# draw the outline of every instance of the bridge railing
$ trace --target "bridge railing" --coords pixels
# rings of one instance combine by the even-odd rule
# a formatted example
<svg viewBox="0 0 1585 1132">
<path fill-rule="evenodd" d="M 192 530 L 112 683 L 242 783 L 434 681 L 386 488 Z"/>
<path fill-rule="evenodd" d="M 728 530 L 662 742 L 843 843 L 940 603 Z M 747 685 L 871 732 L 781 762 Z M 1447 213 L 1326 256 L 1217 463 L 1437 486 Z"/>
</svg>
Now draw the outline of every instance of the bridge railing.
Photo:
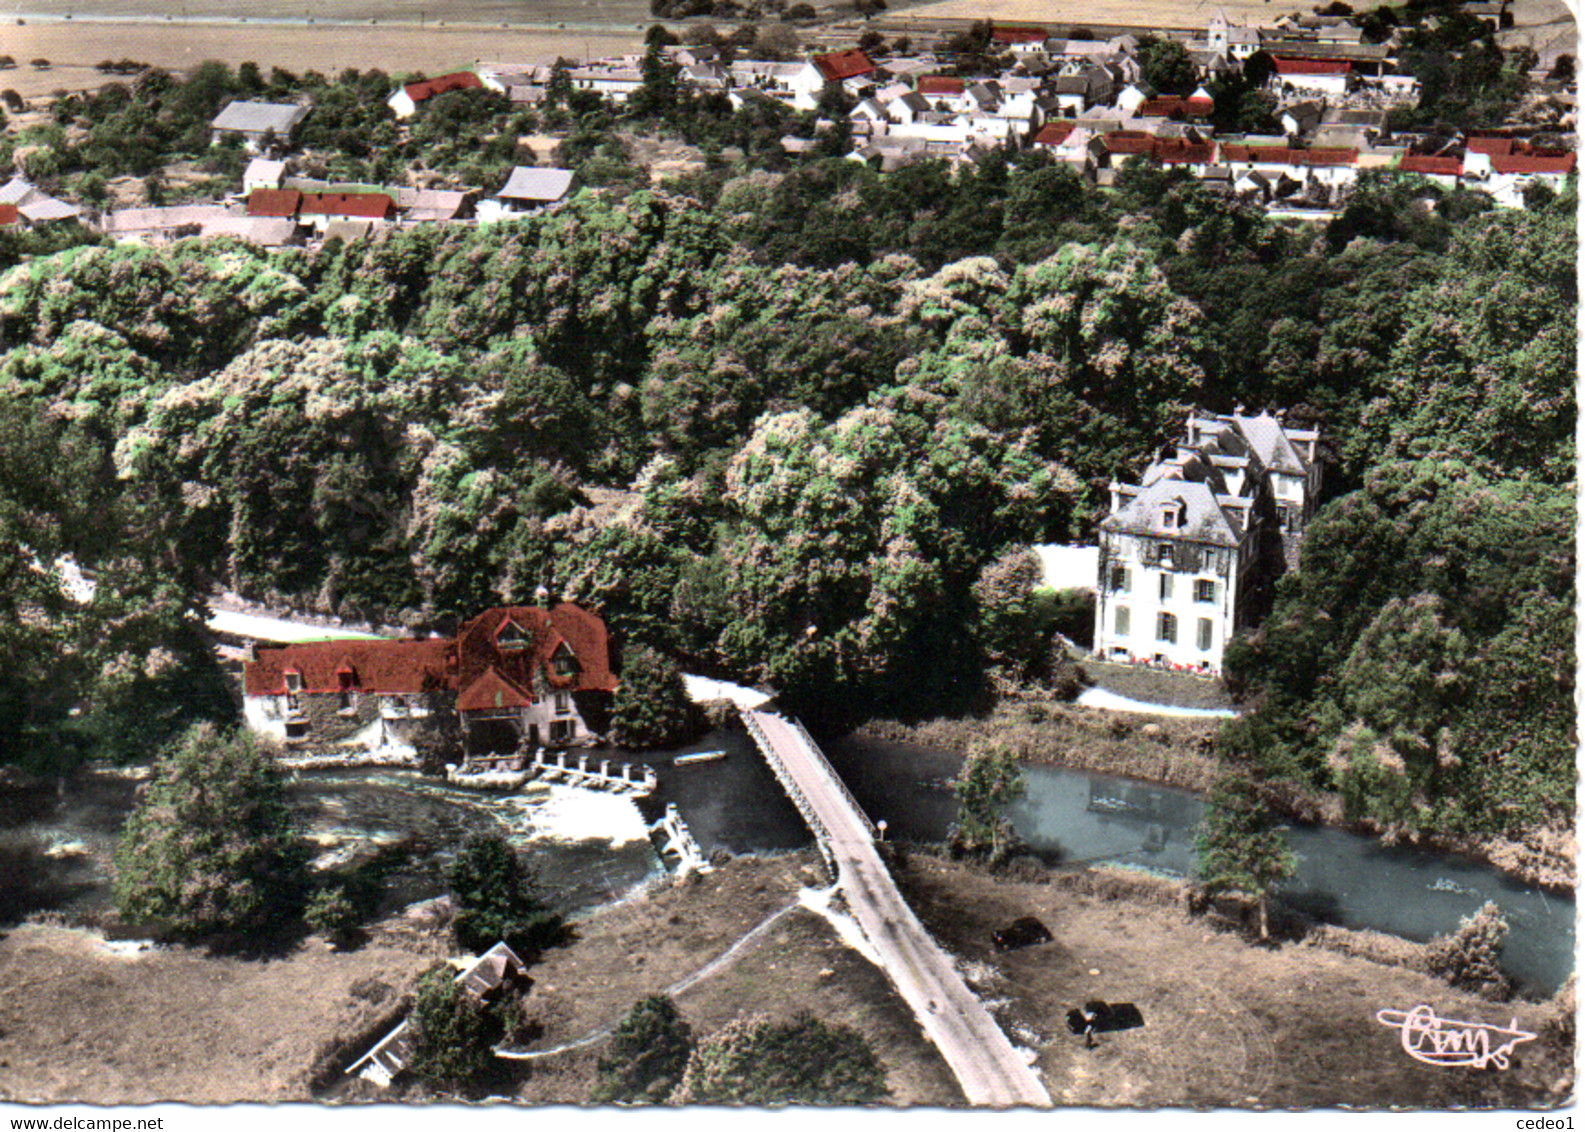
<svg viewBox="0 0 1585 1132">
<path fill-rule="evenodd" d="M 857 814 L 872 838 L 876 836 L 875 825 L 866 812 L 858 803 L 819 747 L 800 720 L 790 717 L 784 717 L 789 719 L 803 741 L 840 792 L 851 810 Z"/>
<path fill-rule="evenodd" d="M 752 709 L 740 709 L 739 713 L 754 740 L 763 753 L 773 772 L 796 807 L 804 817 L 816 841 L 833 879 L 837 873 L 836 857 L 831 847 L 831 833 L 825 826 L 814 807 L 797 783 L 796 779 L 755 717 Z"/>
</svg>

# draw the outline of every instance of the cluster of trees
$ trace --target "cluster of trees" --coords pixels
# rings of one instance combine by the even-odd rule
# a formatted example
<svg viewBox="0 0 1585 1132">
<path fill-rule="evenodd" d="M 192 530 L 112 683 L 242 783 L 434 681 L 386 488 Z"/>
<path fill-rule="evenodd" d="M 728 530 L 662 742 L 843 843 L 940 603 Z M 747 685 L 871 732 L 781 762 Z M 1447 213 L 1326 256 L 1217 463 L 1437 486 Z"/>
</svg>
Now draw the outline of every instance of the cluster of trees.
<svg viewBox="0 0 1585 1132">
<path fill-rule="evenodd" d="M 875 1103 L 888 1097 L 885 1069 L 861 1033 L 843 1025 L 827 1023 L 804 1011 L 782 1022 L 759 1015 L 741 1017 L 700 1042 L 671 999 L 659 995 L 638 1002 L 614 1033 L 598 1064 L 600 1079 L 591 1098 L 596 1103 L 736 1104 L 762 1106 L 809 1104 L 844 1105 Z"/>
<path fill-rule="evenodd" d="M 713 167 L 665 189 L 585 193 L 554 213 L 477 230 L 431 228 L 272 253 L 222 241 L 153 249 L 84 246 L 30 259 L 0 278 L 0 420 L 18 457 L 0 471 L 0 538 L 45 570 L 65 553 L 112 579 L 86 607 L 66 602 L 38 568 L 0 579 L 12 652 L 63 674 L 45 689 L 20 665 L 0 670 L 0 726 L 19 739 L 7 752 L 78 746 L 138 758 L 195 718 L 225 715 L 194 635 L 198 593 L 215 581 L 268 601 L 421 625 L 529 594 L 548 576 L 562 595 L 599 604 L 619 635 L 690 666 L 768 682 L 813 705 L 955 703 L 991 669 L 1027 672 L 1032 657 L 1008 654 L 1032 614 L 1006 553 L 1025 543 L 1083 536 L 1113 477 L 1132 475 L 1194 405 L 1283 407 L 1323 428 L 1335 507 L 1322 516 L 1266 634 L 1232 659 L 1233 674 L 1263 705 L 1245 725 L 1256 766 L 1347 790 L 1361 812 L 1391 823 L 1476 829 L 1536 821 L 1557 781 L 1568 688 L 1549 675 L 1566 661 L 1573 544 L 1556 515 L 1573 479 L 1573 196 L 1499 214 L 1477 193 L 1441 194 L 1403 178 L 1363 178 L 1348 210 L 1324 231 L 1275 222 L 1173 172 L 1134 163 L 1103 194 L 1038 154 L 994 154 L 973 168 L 926 162 L 883 176 L 854 162 L 816 158 L 781 173 Z M 414 135 L 500 127 L 498 99 L 433 99 Z M 224 97 L 274 83 L 242 68 L 170 89 L 199 118 Z M 599 122 L 567 139 L 586 161 L 611 160 Z M 614 522 L 596 521 L 591 491 L 631 491 Z M 1407 715 L 1368 694 L 1385 679 L 1409 694 Z M 1502 737 L 1484 756 L 1460 753 L 1458 735 Z M 1426 663 L 1393 668 L 1398 641 L 1413 641 Z M 698 101 L 645 109 L 700 121 Z M 364 75 L 366 108 L 388 84 Z M 1409 785 L 1389 799 L 1397 759 Z M 1480 512 L 1479 542 L 1461 515 Z"/>
<path fill-rule="evenodd" d="M 1330 482 L 1346 491 L 1383 463 L 1456 452 L 1489 480 L 1522 472 L 1561 485 L 1572 467 L 1568 200 L 1531 212 L 1433 217 L 1437 234 L 1401 230 L 1391 201 L 1348 242 L 1291 229 L 1145 169 L 1109 198 L 1076 184 L 1022 224 L 1028 241 L 1008 246 L 1006 209 L 1030 185 L 1064 185 L 1067 171 L 993 161 L 955 175 L 928 165 L 880 178 L 847 161 L 728 181 L 714 207 L 667 192 L 582 196 L 558 213 L 485 229 L 394 232 L 314 254 L 189 241 L 168 250 L 92 247 L 30 261 L 0 280 L 0 376 L 20 434 L 8 500 L 31 516 L 88 518 L 46 530 L 19 516 L 14 540 L 47 563 L 68 550 L 100 570 L 130 554 L 143 587 L 167 578 L 175 621 L 138 645 L 178 643 L 199 586 L 215 580 L 260 598 L 419 625 L 505 599 L 524 600 L 548 574 L 565 595 L 600 603 L 618 632 L 669 655 L 831 701 L 880 688 L 934 695 L 1004 650 L 1007 633 L 974 597 L 983 572 L 1016 545 L 1082 535 L 1111 478 L 1130 474 L 1177 427 L 1188 404 L 1298 408 L 1321 424 L 1337 451 Z M 925 255 L 934 192 L 961 221 L 969 256 L 941 264 L 874 241 L 911 198 Z M 616 523 L 591 524 L 588 489 L 630 487 L 637 500 Z M 866 191 L 893 203 L 807 234 L 805 220 Z M 26 726 L 65 725 L 64 712 L 38 704 Z M 70 642 L 46 642 L 23 623 L 15 631 L 64 656 Z M 860 240 L 843 258 L 831 237 Z"/>
</svg>

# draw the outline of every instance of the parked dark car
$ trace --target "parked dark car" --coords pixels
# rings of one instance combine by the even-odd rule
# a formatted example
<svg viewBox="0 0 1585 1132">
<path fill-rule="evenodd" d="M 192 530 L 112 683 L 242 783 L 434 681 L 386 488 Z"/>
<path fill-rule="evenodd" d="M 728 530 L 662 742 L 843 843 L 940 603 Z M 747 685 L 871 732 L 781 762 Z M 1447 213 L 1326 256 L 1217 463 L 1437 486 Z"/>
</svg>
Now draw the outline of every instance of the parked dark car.
<svg viewBox="0 0 1585 1132">
<path fill-rule="evenodd" d="M 1035 917 L 1022 917 L 1006 927 L 992 933 L 992 943 L 998 951 L 1006 951 L 1051 941 L 1053 937 L 1050 931 Z"/>
</svg>

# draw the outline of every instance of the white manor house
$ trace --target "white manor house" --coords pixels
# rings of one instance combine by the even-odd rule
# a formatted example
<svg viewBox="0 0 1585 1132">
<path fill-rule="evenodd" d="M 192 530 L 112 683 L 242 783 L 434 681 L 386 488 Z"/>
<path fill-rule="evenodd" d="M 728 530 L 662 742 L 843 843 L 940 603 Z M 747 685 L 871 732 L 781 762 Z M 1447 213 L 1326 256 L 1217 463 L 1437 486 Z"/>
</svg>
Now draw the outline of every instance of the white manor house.
<svg viewBox="0 0 1585 1132">
<path fill-rule="evenodd" d="M 1099 556 L 1094 651 L 1100 659 L 1159 664 L 1211 674 L 1220 672 L 1225 648 L 1236 632 L 1257 622 L 1275 577 L 1297 563 L 1298 544 L 1314 510 L 1320 484 L 1317 431 L 1292 428 L 1270 413 L 1247 417 L 1240 411 L 1228 416 L 1190 413 L 1184 438 L 1149 466 L 1138 486 L 1112 482 L 1110 513 L 1099 525 Z"/>
</svg>

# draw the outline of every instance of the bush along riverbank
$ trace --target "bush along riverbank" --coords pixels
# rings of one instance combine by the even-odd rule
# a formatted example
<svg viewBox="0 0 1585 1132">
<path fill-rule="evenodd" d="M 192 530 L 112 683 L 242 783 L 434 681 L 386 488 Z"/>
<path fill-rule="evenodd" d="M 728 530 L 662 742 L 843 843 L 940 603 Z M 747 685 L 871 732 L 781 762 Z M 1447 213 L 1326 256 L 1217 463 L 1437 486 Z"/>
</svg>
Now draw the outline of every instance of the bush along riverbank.
<svg viewBox="0 0 1585 1132">
<path fill-rule="evenodd" d="M 1085 707 L 1036 693 L 1001 698 L 986 716 L 912 720 L 870 719 L 854 731 L 858 737 L 909 744 L 966 754 L 975 741 L 993 738 L 1010 746 L 1022 762 L 1139 780 L 1204 794 L 1232 767 L 1218 755 L 1219 720 L 1146 716 Z M 1510 835 L 1408 837 L 1370 820 L 1348 820 L 1340 796 L 1290 781 L 1265 780 L 1260 788 L 1275 810 L 1289 820 L 1349 830 L 1380 838 L 1388 844 L 1405 843 L 1482 862 L 1529 886 L 1568 896 L 1575 892 L 1577 839 L 1573 829 L 1541 827 Z"/>
</svg>

